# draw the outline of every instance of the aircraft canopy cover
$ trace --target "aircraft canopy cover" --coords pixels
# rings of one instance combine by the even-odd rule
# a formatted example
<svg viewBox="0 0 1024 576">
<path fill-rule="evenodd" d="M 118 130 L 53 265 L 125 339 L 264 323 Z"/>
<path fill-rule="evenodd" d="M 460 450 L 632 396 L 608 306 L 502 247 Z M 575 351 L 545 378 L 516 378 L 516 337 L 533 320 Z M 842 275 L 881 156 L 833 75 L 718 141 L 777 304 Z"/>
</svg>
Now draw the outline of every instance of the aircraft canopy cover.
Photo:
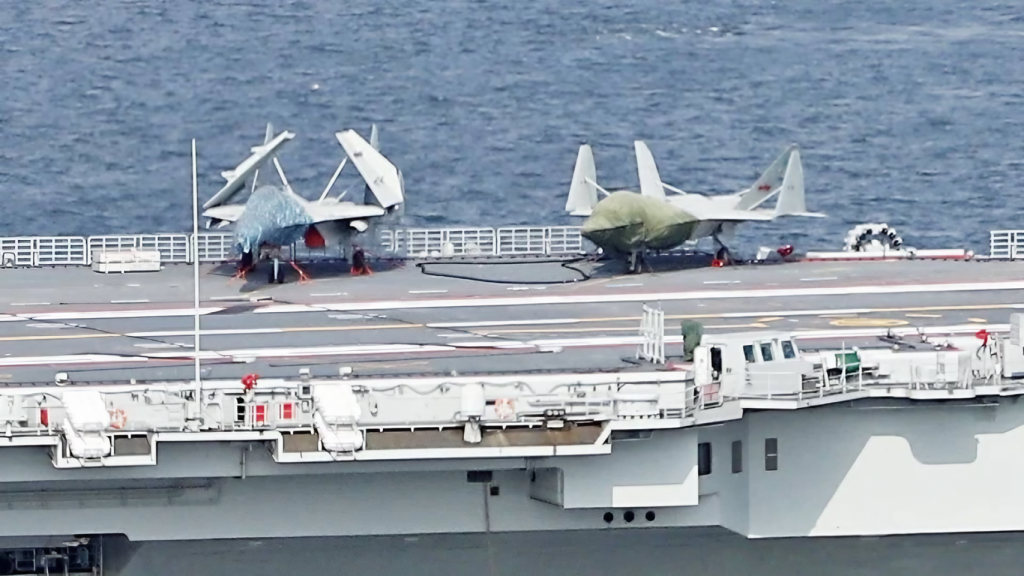
<svg viewBox="0 0 1024 576">
<path fill-rule="evenodd" d="M 658 250 L 672 248 L 688 240 L 698 221 L 695 217 L 679 209 L 662 199 L 642 196 L 631 192 L 622 191 L 613 193 L 599 203 L 582 227 L 581 234 L 600 246 L 626 252 L 643 248 Z"/>
<path fill-rule="evenodd" d="M 313 223 L 313 219 L 308 215 L 300 201 L 286 190 L 275 186 L 263 186 L 255 190 L 247 201 L 245 210 L 236 222 L 234 237 L 236 248 L 239 252 L 254 252 L 264 243 L 277 246 L 286 246 L 300 239 L 309 225 Z"/>
</svg>

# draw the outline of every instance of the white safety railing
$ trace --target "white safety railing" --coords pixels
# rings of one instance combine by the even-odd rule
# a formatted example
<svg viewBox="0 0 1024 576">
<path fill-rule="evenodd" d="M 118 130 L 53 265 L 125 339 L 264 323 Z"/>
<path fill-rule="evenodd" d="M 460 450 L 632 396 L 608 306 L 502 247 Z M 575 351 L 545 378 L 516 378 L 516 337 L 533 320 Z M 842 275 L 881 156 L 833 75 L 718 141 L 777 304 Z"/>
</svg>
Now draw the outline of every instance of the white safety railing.
<svg viewBox="0 0 1024 576">
<path fill-rule="evenodd" d="M 11 238 L 0 238 L 0 267 L 20 267 L 70 265 L 85 265 L 89 264 L 85 237 L 15 237 Z"/>
<path fill-rule="evenodd" d="M 1016 260 L 1020 254 L 1024 254 L 1024 230 L 999 230 L 990 232 L 990 258 Z"/>
<path fill-rule="evenodd" d="M 407 255 L 411 257 L 428 257 L 464 255 L 496 255 L 496 231 L 492 228 L 446 228 L 444 229 L 405 229 L 403 236 Z"/>
<path fill-rule="evenodd" d="M 660 307 L 656 309 L 644 304 L 640 330 L 642 341 L 637 350 L 636 357 L 658 364 L 665 364 L 664 316 L 664 312 Z"/>
<path fill-rule="evenodd" d="M 185 234 L 154 234 L 150 235 L 114 235 L 94 236 L 88 237 L 88 246 L 90 262 L 96 252 L 137 250 L 142 251 L 160 251 L 160 262 L 177 263 L 186 263 L 191 261 L 189 248 L 190 242 L 190 236 Z"/>
<path fill-rule="evenodd" d="M 223 262 L 235 258 L 233 234 L 229 232 L 223 233 L 202 233 L 198 235 L 197 250 L 200 262 Z"/>
<path fill-rule="evenodd" d="M 588 247 L 580 234 L 580 227 L 572 226 L 527 227 L 493 227 L 418 229 L 382 229 L 377 232 L 368 253 L 383 257 L 402 258 L 527 255 L 542 256 L 565 256 L 586 253 Z M 29 267 L 63 265 L 92 265 L 95 252 L 136 250 L 145 251 L 159 251 L 162 263 L 192 263 L 191 235 L 183 234 L 137 234 L 133 235 L 106 235 L 86 237 L 14 237 L 0 238 L 0 267 Z M 200 262 L 224 262 L 237 259 L 232 232 L 202 232 L 198 239 L 198 257 Z M 342 249 L 308 248 L 298 243 L 285 249 L 286 254 L 299 258 L 342 257 L 346 251 Z"/>
</svg>

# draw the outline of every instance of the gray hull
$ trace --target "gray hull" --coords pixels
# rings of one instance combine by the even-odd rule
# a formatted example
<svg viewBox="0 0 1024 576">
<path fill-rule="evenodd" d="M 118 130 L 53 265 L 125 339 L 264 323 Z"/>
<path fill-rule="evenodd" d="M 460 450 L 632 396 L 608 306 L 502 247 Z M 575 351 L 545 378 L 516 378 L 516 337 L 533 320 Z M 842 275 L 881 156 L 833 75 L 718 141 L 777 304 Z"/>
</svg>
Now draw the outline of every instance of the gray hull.
<svg viewBox="0 0 1024 576">
<path fill-rule="evenodd" d="M 348 574 L 386 574 L 396 576 L 482 576 L 649 575 L 712 574 L 718 576 L 819 576 L 906 576 L 910 575 L 961 576 L 966 574 L 1017 575 L 1024 560 L 1023 534 L 911 536 L 874 538 L 786 539 L 751 541 L 734 534 L 714 530 L 654 529 L 637 532 L 542 532 L 518 534 L 399 537 L 324 538 L 158 542 L 145 543 L 132 552 L 120 575 L 127 576 L 172 576 L 275 575 L 328 576 Z"/>
</svg>

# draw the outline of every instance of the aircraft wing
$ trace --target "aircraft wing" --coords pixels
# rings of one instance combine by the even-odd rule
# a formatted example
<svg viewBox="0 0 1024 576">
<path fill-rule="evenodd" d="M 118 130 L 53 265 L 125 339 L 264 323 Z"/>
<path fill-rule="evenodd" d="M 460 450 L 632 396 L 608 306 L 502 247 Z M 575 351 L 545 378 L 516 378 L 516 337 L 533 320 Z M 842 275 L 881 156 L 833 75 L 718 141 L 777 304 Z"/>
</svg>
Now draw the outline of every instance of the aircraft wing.
<svg viewBox="0 0 1024 576">
<path fill-rule="evenodd" d="M 385 215 L 385 209 L 375 205 L 362 205 L 349 202 L 327 202 L 323 203 L 311 202 L 306 205 L 306 210 L 313 220 L 314 224 L 331 221 L 341 221 L 380 216 Z"/>
<path fill-rule="evenodd" d="M 294 138 L 295 134 L 285 131 L 264 144 L 251 148 L 251 155 L 242 162 L 233 170 L 226 171 L 221 175 L 228 181 L 218 192 L 203 205 L 203 209 L 208 209 L 228 200 L 239 189 L 245 184 L 246 179 L 258 170 L 261 164 L 273 156 L 285 143 Z"/>
<path fill-rule="evenodd" d="M 745 221 L 772 221 L 776 216 L 773 211 L 761 210 L 740 210 L 716 207 L 710 208 L 702 206 L 700 209 L 694 209 L 687 205 L 684 209 L 698 219 L 706 221 L 740 222 Z"/>
<path fill-rule="evenodd" d="M 377 200 L 385 209 L 404 202 L 402 176 L 398 169 L 353 130 L 336 133 L 337 139 L 344 149 L 346 154 L 356 167 Z"/>
<path fill-rule="evenodd" d="M 707 221 L 739 222 L 746 221 L 769 221 L 774 219 L 776 214 L 772 211 L 762 209 L 746 210 L 732 208 L 718 197 L 708 197 L 698 194 L 688 194 L 684 196 L 667 197 L 666 201 L 676 208 L 681 210 L 700 220 Z"/>
<path fill-rule="evenodd" d="M 214 207 L 204 211 L 202 214 L 203 217 L 229 222 L 234 222 L 238 220 L 246 206 L 242 204 L 228 204 Z"/>
</svg>

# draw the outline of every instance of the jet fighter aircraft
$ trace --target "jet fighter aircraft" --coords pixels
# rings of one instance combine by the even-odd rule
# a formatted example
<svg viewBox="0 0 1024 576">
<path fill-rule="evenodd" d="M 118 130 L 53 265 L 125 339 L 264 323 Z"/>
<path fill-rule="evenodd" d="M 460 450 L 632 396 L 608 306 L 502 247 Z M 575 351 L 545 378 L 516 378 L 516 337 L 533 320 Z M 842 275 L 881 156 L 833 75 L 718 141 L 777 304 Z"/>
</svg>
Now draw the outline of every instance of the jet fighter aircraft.
<svg viewBox="0 0 1024 576">
<path fill-rule="evenodd" d="M 723 260 L 728 257 L 728 250 L 722 242 L 721 236 L 731 237 L 738 223 L 746 221 L 767 221 L 784 216 L 800 216 L 821 217 L 825 214 L 807 213 L 804 197 L 803 172 L 797 145 L 789 146 L 751 187 L 733 194 L 712 196 L 685 192 L 661 181 L 653 156 L 644 142 L 634 141 L 641 193 L 628 190 L 607 191 L 596 183 L 596 170 L 592 149 L 587 143 L 580 147 L 565 209 L 571 215 L 588 217 L 582 226 L 581 234 L 607 253 L 629 256 L 631 272 L 639 272 L 644 252 L 650 250 L 668 250 L 705 237 L 713 238 L 717 247 L 717 257 Z M 777 193 L 778 199 L 774 211 L 757 208 Z M 606 196 L 598 202 L 598 191 Z M 667 197 L 665 190 L 677 193 Z"/>
<path fill-rule="evenodd" d="M 272 126 L 268 124 L 264 145 L 252 148 L 251 155 L 234 169 L 221 173 L 228 183 L 204 204 L 203 216 L 209 218 L 208 228 L 212 226 L 220 227 L 233 222 L 235 247 L 241 255 L 238 277 L 242 277 L 261 259 L 268 257 L 275 262 L 269 281 L 281 283 L 283 279 L 279 266 L 281 249 L 302 239 L 306 246 L 313 248 L 347 246 L 353 235 L 366 231 L 370 226 L 368 220 L 400 212 L 404 204 L 404 185 L 401 172 L 379 152 L 377 129 L 373 125 L 370 144 L 352 130 L 337 133 L 336 137 L 346 154 L 319 199 L 311 202 L 294 192 L 286 179 L 276 154 L 296 134 L 286 131 L 274 136 Z M 364 205 L 342 200 L 344 193 L 336 198 L 328 198 L 329 193 L 345 165 L 350 159 L 366 183 Z M 261 179 L 260 168 L 268 162 L 273 162 L 283 186 L 268 185 Z M 225 204 L 245 186 L 246 181 L 251 175 L 253 179 L 251 194 L 244 204 Z M 308 275 L 291 260 L 291 265 L 300 273 L 300 282 L 308 281 Z"/>
</svg>

